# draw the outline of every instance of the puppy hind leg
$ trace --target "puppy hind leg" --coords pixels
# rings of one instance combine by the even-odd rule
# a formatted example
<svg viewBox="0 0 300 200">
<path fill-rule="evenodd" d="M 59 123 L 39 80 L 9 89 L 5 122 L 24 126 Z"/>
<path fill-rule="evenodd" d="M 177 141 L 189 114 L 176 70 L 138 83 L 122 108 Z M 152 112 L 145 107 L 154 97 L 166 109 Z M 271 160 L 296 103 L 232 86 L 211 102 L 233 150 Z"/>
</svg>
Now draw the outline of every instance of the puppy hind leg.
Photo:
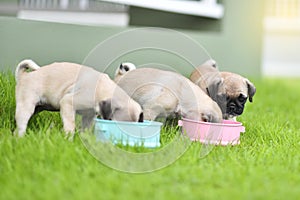
<svg viewBox="0 0 300 200">
<path fill-rule="evenodd" d="M 28 123 L 29 120 L 33 114 L 35 109 L 35 104 L 29 103 L 17 103 L 16 108 L 15 118 L 17 127 L 17 131 L 13 134 L 20 136 L 18 137 L 23 137 L 26 131 L 26 130 Z"/>
<path fill-rule="evenodd" d="M 74 135 L 75 127 L 75 111 L 73 103 L 73 95 L 68 94 L 61 99 L 60 104 L 60 113 L 63 123 L 64 130 L 66 133 L 66 138 L 69 138 L 69 140 L 72 140 Z"/>
</svg>

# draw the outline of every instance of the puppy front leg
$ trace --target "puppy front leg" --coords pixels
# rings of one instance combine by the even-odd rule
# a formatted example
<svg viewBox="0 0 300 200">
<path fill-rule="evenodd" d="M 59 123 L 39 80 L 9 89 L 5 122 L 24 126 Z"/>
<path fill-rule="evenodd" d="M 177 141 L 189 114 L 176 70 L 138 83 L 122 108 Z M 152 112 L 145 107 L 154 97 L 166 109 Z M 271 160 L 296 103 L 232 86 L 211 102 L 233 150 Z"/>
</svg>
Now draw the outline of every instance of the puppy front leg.
<svg viewBox="0 0 300 200">
<path fill-rule="evenodd" d="M 80 111 L 79 113 L 82 117 L 81 126 L 82 131 L 86 131 L 84 130 L 89 129 L 92 127 L 94 116 L 95 118 L 95 111 L 93 109 L 89 109 L 89 110 Z"/>
<path fill-rule="evenodd" d="M 60 113 L 63 123 L 64 130 L 66 133 L 66 137 L 70 139 L 68 140 L 72 140 L 74 135 L 75 127 L 75 112 L 73 104 L 73 95 L 68 94 L 61 99 L 60 104 Z"/>
<path fill-rule="evenodd" d="M 237 121 L 236 117 L 237 119 L 236 115 L 235 117 L 229 118 L 229 120 L 236 121 Z"/>
</svg>

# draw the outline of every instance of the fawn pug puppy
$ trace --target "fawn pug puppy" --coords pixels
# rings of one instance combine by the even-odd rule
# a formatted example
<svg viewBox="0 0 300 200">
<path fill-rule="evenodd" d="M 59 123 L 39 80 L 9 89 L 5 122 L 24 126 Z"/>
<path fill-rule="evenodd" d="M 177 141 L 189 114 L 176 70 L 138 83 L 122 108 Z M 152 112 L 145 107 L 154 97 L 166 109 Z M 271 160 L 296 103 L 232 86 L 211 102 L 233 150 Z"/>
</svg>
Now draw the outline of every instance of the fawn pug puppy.
<svg viewBox="0 0 300 200">
<path fill-rule="evenodd" d="M 99 114 L 102 118 L 107 119 L 123 121 L 143 121 L 143 113 L 140 105 L 132 99 L 104 73 L 101 73 L 89 67 L 73 63 L 64 62 L 58 63 L 54 63 L 41 67 L 31 60 L 24 60 L 17 65 L 15 76 L 17 82 L 16 87 L 16 118 L 18 136 L 23 136 L 26 130 L 28 122 L 32 115 L 44 110 L 53 111 L 59 111 L 63 122 L 63 126 L 65 131 L 73 136 L 75 128 L 75 112 L 77 111 L 83 115 L 83 120 L 92 121 L 95 114 Z"/>
<path fill-rule="evenodd" d="M 189 79 L 179 74 L 174 72 L 161 70 L 153 68 L 142 68 L 136 69 L 133 64 L 123 63 L 116 71 L 114 81 L 123 89 L 135 100 L 143 107 L 144 114 L 144 118 L 148 120 L 154 120 L 159 117 L 166 117 L 174 115 L 178 115 L 190 119 L 208 122 L 220 122 L 222 119 L 222 114 L 218 105 L 196 85 L 192 83 Z"/>
<path fill-rule="evenodd" d="M 244 110 L 245 104 L 248 98 L 251 103 L 253 100 L 253 96 L 255 95 L 256 91 L 254 84 L 244 77 L 235 73 L 218 71 L 216 67 L 216 62 L 213 60 L 208 60 L 203 64 L 198 67 L 192 72 L 190 76 L 190 80 L 200 87 L 203 91 L 207 93 L 213 100 L 217 102 L 221 109 L 223 114 L 223 119 L 231 119 L 236 120 L 236 117 L 242 114 Z"/>
</svg>

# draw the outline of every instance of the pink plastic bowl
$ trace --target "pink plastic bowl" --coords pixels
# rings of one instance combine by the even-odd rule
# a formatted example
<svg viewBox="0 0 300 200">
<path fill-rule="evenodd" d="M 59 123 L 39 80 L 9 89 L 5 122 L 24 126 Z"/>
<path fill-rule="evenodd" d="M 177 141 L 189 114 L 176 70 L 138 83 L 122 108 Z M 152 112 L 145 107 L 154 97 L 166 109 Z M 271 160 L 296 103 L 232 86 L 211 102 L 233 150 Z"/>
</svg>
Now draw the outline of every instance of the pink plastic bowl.
<svg viewBox="0 0 300 200">
<path fill-rule="evenodd" d="M 187 135 L 191 140 L 196 141 L 200 141 L 200 142 L 205 144 L 226 145 L 235 145 L 240 144 L 240 134 L 241 132 L 245 132 L 245 127 L 239 122 L 228 120 L 223 120 L 223 123 L 213 123 L 197 121 L 184 118 L 178 121 L 178 126 L 182 126 L 182 133 Z"/>
</svg>

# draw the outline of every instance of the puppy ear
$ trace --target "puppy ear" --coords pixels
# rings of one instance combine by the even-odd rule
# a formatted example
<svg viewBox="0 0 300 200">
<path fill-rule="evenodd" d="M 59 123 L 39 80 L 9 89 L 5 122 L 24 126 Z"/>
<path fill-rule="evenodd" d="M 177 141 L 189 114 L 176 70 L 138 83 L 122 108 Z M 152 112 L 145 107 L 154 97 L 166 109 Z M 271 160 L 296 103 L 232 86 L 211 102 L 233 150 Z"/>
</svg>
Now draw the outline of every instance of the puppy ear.
<svg viewBox="0 0 300 200">
<path fill-rule="evenodd" d="M 142 111 L 139 116 L 138 122 L 143 122 L 144 120 L 144 116 Z"/>
<path fill-rule="evenodd" d="M 132 69 L 136 69 L 135 65 L 131 63 L 121 63 L 119 67 L 119 73 L 123 75 L 124 74 L 129 71 L 134 70 Z"/>
<path fill-rule="evenodd" d="M 253 96 L 255 95 L 256 91 L 256 89 L 253 83 L 251 83 L 247 78 L 246 81 L 247 86 L 248 90 L 249 100 L 251 102 L 253 102 Z"/>
<path fill-rule="evenodd" d="M 122 70 L 124 66 L 123 67 L 123 63 L 121 63 L 119 67 L 120 70 Z"/>
<path fill-rule="evenodd" d="M 201 117 L 202 121 L 205 122 L 212 122 L 213 117 L 211 116 L 213 115 L 207 114 L 202 114 Z"/>
<path fill-rule="evenodd" d="M 112 116 L 111 100 L 112 99 L 108 99 L 108 100 L 101 101 L 99 104 L 100 110 L 100 114 L 102 118 L 107 120 L 111 120 Z"/>
<path fill-rule="evenodd" d="M 129 71 L 129 67 L 127 65 L 123 65 L 123 63 L 121 63 L 119 68 L 120 70 L 125 72 Z"/>
<path fill-rule="evenodd" d="M 126 73 L 129 69 L 127 65 L 123 65 L 123 63 L 121 63 L 119 67 L 119 73 L 122 74 Z"/>
<path fill-rule="evenodd" d="M 223 82 L 223 79 L 219 76 L 213 76 L 215 77 L 210 77 L 210 78 L 206 80 L 207 88 L 206 86 L 206 91 L 209 96 L 214 100 L 216 100 L 219 89 Z"/>
<path fill-rule="evenodd" d="M 217 65 L 216 61 L 212 59 L 211 59 L 208 61 L 211 66 L 217 69 L 218 68 Z"/>
</svg>

